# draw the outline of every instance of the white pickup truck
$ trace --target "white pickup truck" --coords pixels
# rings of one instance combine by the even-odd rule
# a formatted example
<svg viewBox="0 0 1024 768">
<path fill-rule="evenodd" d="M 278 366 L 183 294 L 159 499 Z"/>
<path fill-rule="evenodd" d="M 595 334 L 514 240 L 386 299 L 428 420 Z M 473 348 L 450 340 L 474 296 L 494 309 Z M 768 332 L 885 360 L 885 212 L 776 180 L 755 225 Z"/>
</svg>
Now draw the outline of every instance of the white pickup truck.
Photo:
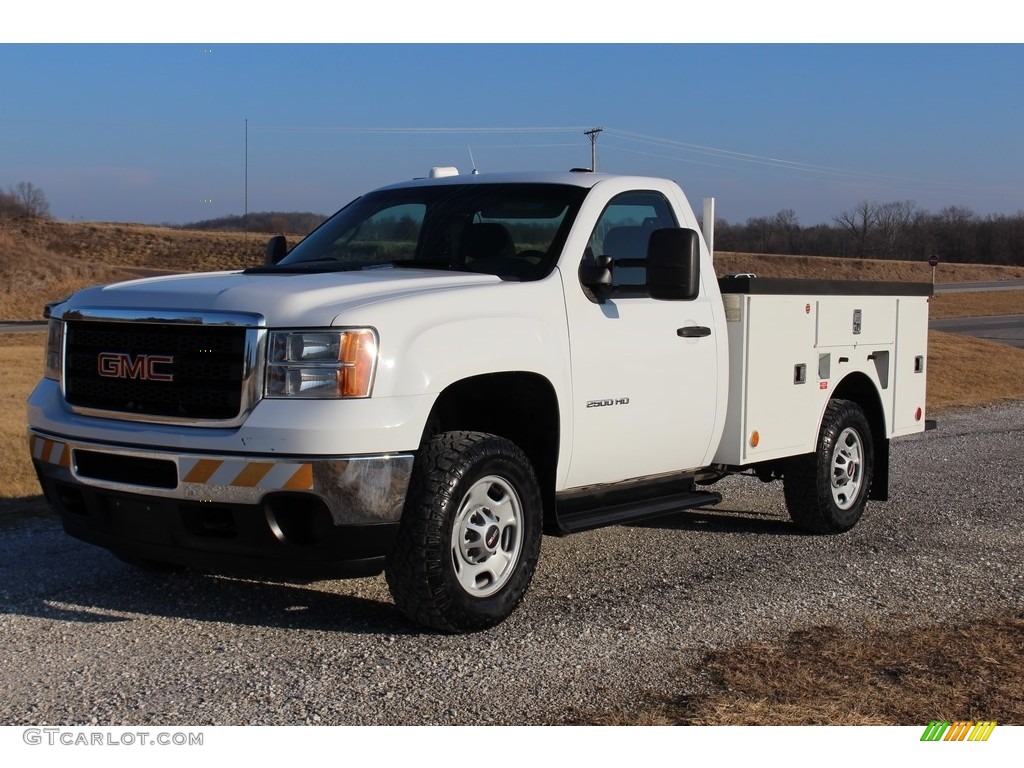
<svg viewBox="0 0 1024 768">
<path fill-rule="evenodd" d="M 581 172 L 462 176 L 431 172 L 431 177 L 386 187 L 357 198 L 289 251 L 282 236 L 269 241 L 265 266 L 238 271 L 160 277 L 86 289 L 50 309 L 44 377 L 28 400 L 31 453 L 45 495 L 71 535 L 108 548 L 129 562 L 278 577 L 327 578 L 384 573 L 397 606 L 413 621 L 445 632 L 471 631 L 494 625 L 510 615 L 527 589 L 537 562 L 542 532 L 562 534 L 718 502 L 705 486 L 730 472 L 780 480 L 795 525 L 822 533 L 846 531 L 858 521 L 868 500 L 887 497 L 890 438 L 924 430 L 929 285 L 715 277 L 711 254 L 682 190 L 669 180 Z"/>
</svg>

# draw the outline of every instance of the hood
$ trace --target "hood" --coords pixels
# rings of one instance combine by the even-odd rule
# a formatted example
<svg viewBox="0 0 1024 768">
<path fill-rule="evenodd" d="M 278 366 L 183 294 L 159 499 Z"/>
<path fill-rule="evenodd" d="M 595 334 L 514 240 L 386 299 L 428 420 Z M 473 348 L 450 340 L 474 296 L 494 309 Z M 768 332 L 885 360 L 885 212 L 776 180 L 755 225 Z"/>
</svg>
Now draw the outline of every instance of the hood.
<svg viewBox="0 0 1024 768">
<path fill-rule="evenodd" d="M 163 276 L 94 287 L 77 292 L 61 309 L 129 309 L 258 313 L 264 316 L 269 327 L 310 326 L 318 327 L 327 326 L 341 313 L 383 300 L 447 292 L 466 287 L 501 283 L 500 277 L 483 274 L 442 272 L 431 270 L 379 268 L 359 271 L 304 273 L 259 273 L 225 272 Z"/>
</svg>

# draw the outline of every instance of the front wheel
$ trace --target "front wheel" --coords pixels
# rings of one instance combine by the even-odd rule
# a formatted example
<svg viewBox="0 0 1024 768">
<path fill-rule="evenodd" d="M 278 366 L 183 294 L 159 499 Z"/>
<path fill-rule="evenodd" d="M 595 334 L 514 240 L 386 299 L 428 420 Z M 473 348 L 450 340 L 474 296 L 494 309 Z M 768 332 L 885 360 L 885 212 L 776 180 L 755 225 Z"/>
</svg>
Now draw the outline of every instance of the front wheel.
<svg viewBox="0 0 1024 768">
<path fill-rule="evenodd" d="M 869 424 L 861 408 L 854 402 L 837 399 L 828 403 L 820 430 L 816 453 L 790 458 L 784 472 L 784 494 L 790 516 L 799 527 L 816 533 L 837 533 L 852 529 L 863 513 L 873 477 L 873 444 Z"/>
<path fill-rule="evenodd" d="M 396 544 L 386 563 L 386 578 L 397 607 L 415 622 L 445 632 L 468 632 L 493 626 L 511 614 L 527 590 L 539 555 L 542 521 L 540 490 L 532 466 L 522 450 L 505 438 L 477 432 L 449 432 L 434 437 L 417 458 Z"/>
</svg>

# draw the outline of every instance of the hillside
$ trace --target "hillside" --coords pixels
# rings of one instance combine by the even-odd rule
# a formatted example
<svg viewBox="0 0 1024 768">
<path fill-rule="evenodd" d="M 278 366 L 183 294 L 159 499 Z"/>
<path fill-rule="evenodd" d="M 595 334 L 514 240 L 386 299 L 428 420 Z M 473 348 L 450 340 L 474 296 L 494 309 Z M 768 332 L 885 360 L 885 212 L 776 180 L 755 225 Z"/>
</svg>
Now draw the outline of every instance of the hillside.
<svg viewBox="0 0 1024 768">
<path fill-rule="evenodd" d="M 931 269 L 926 262 L 864 259 L 846 259 L 833 257 L 759 255 L 759 254 L 718 252 L 715 256 L 716 271 L 719 275 L 741 273 L 753 273 L 763 277 L 807 278 L 845 280 L 878 280 L 904 282 L 931 282 Z M 939 266 L 936 273 L 937 282 L 961 282 L 1009 279 L 1024 279 L 1024 267 L 947 263 Z"/>
<path fill-rule="evenodd" d="M 261 264 L 268 235 L 214 232 L 200 232 L 132 224 L 67 222 L 40 220 L 0 219 L 0 320 L 38 320 L 44 304 L 86 286 L 128 279 L 162 271 L 178 272 L 229 269 Z M 293 243 L 301 238 L 289 237 Z"/>
<path fill-rule="evenodd" d="M 71 222 L 36 220 L 0 219 L 0 242 L 5 249 L 31 246 L 56 256 L 66 257 L 80 263 L 85 262 L 100 265 L 126 266 L 185 271 L 228 269 L 262 263 L 265 244 L 270 235 L 232 232 L 201 232 L 135 224 Z"/>
<path fill-rule="evenodd" d="M 0 219 L 0 320 L 38 320 L 44 304 L 85 286 L 137 277 L 159 271 L 179 272 L 232 269 L 261 264 L 268 234 L 193 231 L 133 224 L 64 222 L 42 220 Z M 718 274 L 750 272 L 766 277 L 806 277 L 838 279 L 930 281 L 931 269 L 924 263 L 869 260 L 849 260 L 821 257 L 718 253 L 715 261 Z M 954 282 L 1024 277 L 1024 267 L 1006 267 L 947 264 L 939 267 L 938 280 Z M 288 238 L 294 245 L 302 236 L 293 235 Z"/>
<path fill-rule="evenodd" d="M 324 215 L 310 212 L 257 212 L 248 214 L 245 218 L 238 215 L 233 215 L 187 223 L 171 228 L 185 230 L 233 232 L 257 232 L 274 233 L 285 232 L 308 233 L 321 224 L 328 217 Z"/>
</svg>

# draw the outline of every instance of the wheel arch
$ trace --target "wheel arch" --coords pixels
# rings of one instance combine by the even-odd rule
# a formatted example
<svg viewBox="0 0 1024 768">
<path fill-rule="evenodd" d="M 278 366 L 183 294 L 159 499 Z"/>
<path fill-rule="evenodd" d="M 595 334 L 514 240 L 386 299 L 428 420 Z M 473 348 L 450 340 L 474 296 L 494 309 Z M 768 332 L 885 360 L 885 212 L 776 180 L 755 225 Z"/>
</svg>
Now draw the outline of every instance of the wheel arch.
<svg viewBox="0 0 1024 768">
<path fill-rule="evenodd" d="M 889 446 L 887 416 L 876 383 L 863 373 L 855 371 L 843 379 L 833 391 L 830 400 L 841 399 L 856 403 L 864 413 L 871 431 L 874 460 L 874 478 L 869 495 L 871 500 L 886 501 L 889 496 Z"/>
<path fill-rule="evenodd" d="M 555 389 L 549 380 L 541 374 L 523 371 L 513 371 L 478 375 L 457 381 L 447 386 L 436 398 L 426 422 L 421 440 L 421 447 L 437 434 L 454 431 L 471 431 L 488 433 L 504 437 L 519 446 L 531 462 L 541 488 L 545 519 L 553 516 L 555 507 L 555 486 L 559 453 L 560 427 L 560 411 Z"/>
</svg>

